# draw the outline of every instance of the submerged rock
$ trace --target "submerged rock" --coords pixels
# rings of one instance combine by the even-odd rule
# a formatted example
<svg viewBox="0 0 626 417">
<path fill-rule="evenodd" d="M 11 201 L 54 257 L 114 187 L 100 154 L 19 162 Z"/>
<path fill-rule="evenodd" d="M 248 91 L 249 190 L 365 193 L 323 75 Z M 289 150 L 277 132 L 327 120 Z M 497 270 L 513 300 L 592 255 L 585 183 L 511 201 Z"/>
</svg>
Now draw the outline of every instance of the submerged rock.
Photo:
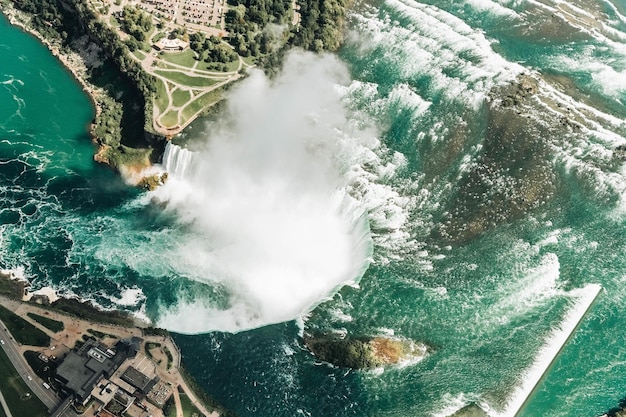
<svg viewBox="0 0 626 417">
<path fill-rule="evenodd" d="M 453 414 L 449 417 L 486 417 L 489 415 L 485 411 L 476 404 L 472 403 L 464 407 Z"/>
<path fill-rule="evenodd" d="M 626 161 L 626 145 L 621 145 L 619 146 L 613 150 L 613 158 L 615 158 L 621 160 Z"/>
<path fill-rule="evenodd" d="M 428 350 L 426 345 L 409 340 L 381 337 L 339 338 L 331 336 L 305 337 L 305 343 L 308 349 L 320 360 L 336 366 L 357 369 L 370 369 L 384 366 L 397 365 L 418 361 L 424 358 Z"/>
<path fill-rule="evenodd" d="M 137 186 L 152 191 L 162 185 L 167 181 L 168 177 L 168 173 L 166 172 L 164 173 L 151 175 L 143 177 L 138 183 Z"/>
</svg>

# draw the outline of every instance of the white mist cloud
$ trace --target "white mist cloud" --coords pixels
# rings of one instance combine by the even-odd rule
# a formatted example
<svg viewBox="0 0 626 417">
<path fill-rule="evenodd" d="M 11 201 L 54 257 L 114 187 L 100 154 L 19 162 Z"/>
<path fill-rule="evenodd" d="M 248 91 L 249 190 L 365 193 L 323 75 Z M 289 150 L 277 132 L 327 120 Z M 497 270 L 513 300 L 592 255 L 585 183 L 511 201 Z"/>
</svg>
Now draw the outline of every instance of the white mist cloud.
<svg viewBox="0 0 626 417">
<path fill-rule="evenodd" d="M 169 158 L 180 157 L 177 172 L 185 165 L 187 172 L 179 179 L 174 171 L 167 184 L 155 193 L 156 197 L 167 202 L 185 224 L 191 225 L 190 231 L 178 247 L 176 273 L 186 278 L 201 281 L 219 289 L 228 300 L 226 306 L 202 297 L 180 301 L 178 307 L 163 312 L 157 324 L 179 332 L 193 333 L 212 330 L 237 331 L 296 318 L 343 285 L 358 280 L 369 260 L 371 244 L 364 211 L 346 192 L 351 162 L 345 142 L 351 124 L 342 105 L 338 84 L 349 82 L 346 68 L 333 56 L 319 56 L 301 52 L 289 54 L 282 72 L 273 82 L 256 70 L 231 93 L 227 111 L 221 122 L 211 127 L 204 147 L 193 156 L 193 164 L 181 157 L 182 150 Z"/>
</svg>

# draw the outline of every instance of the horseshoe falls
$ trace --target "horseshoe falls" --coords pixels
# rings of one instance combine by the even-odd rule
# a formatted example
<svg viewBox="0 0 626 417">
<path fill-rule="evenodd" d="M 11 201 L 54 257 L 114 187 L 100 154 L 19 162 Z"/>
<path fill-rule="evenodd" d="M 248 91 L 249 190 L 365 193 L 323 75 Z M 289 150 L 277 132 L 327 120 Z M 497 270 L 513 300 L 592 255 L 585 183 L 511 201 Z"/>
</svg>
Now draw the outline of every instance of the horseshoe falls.
<svg viewBox="0 0 626 417">
<path fill-rule="evenodd" d="M 166 185 L 150 193 L 130 188 L 106 167 L 95 165 L 86 126 L 92 116 L 87 98 L 59 63 L 35 40 L 0 20 L 0 193 L 0 268 L 22 273 L 37 288 L 49 285 L 63 294 L 91 300 L 102 307 L 125 310 L 174 331 L 187 368 L 209 393 L 240 416 L 448 417 L 472 403 L 488 416 L 552 417 L 601 416 L 626 399 L 626 229 L 626 3 L 620 0 L 372 0 L 354 2 L 348 15 L 345 44 L 337 55 L 314 55 L 294 50 L 274 81 L 255 69 L 231 92 L 222 113 L 196 122 L 168 145 L 161 166 L 171 174 Z M 388 337 L 425 343 L 429 348 L 425 359 L 365 372 L 333 367 L 317 360 L 303 345 L 303 333 L 358 337 Z"/>
</svg>

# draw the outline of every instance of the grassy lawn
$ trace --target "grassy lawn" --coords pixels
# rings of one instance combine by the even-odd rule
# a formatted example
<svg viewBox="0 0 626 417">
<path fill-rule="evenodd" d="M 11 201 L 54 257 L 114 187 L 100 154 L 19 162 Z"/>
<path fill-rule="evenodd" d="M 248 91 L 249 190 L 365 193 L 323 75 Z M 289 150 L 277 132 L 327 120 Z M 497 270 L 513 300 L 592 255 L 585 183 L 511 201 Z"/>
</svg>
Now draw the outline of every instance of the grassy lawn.
<svg viewBox="0 0 626 417">
<path fill-rule="evenodd" d="M 243 57 L 243 60 L 246 64 L 251 65 L 256 65 L 257 61 L 257 58 L 252 56 L 248 56 L 250 57 Z"/>
<path fill-rule="evenodd" d="M 163 407 L 163 411 L 164 417 L 176 417 L 176 408 L 174 399 L 173 394 L 166 402 Z"/>
<path fill-rule="evenodd" d="M 24 345 L 37 346 L 45 347 L 50 345 L 50 337 L 27 321 L 0 305 L 0 318 L 15 339 L 15 340 Z"/>
<path fill-rule="evenodd" d="M 44 417 L 48 411 L 44 404 L 33 394 L 19 375 L 10 361 L 3 349 L 0 349 L 0 389 L 9 407 L 13 416 Z"/>
<path fill-rule="evenodd" d="M 155 95 L 155 105 L 159 110 L 161 112 L 165 110 L 169 104 L 169 100 L 166 91 L 166 86 L 162 81 L 157 79 L 157 91 Z"/>
<path fill-rule="evenodd" d="M 181 52 L 173 53 L 165 53 L 159 56 L 165 61 L 190 68 L 192 68 L 196 61 L 194 57 L 194 52 L 190 49 Z"/>
<path fill-rule="evenodd" d="M 34 372 L 38 376 L 42 379 L 48 381 L 54 379 L 55 373 L 57 366 L 55 363 L 51 362 L 46 363 L 39 359 L 39 354 L 38 352 L 27 350 L 23 355 L 29 365 Z"/>
<path fill-rule="evenodd" d="M 155 360 L 154 356 L 151 351 L 154 349 L 161 347 L 161 344 L 157 342 L 156 343 L 152 342 L 146 342 L 145 347 L 145 353 L 148 358 L 152 360 Z M 158 360 L 156 364 L 160 364 L 161 360 Z"/>
<path fill-rule="evenodd" d="M 217 82 L 212 79 L 204 77 L 199 77 L 189 76 L 181 72 L 173 71 L 156 70 L 155 72 L 160 75 L 174 82 L 185 86 L 194 87 L 207 87 L 215 84 Z"/>
<path fill-rule="evenodd" d="M 191 93 L 190 92 L 186 90 L 182 90 L 177 88 L 172 93 L 173 102 L 173 106 L 177 107 L 181 107 L 188 102 L 191 97 Z"/>
<path fill-rule="evenodd" d="M 109 22 L 111 26 L 115 28 L 119 28 L 120 27 L 120 23 L 119 22 L 114 16 L 110 16 Z"/>
<path fill-rule="evenodd" d="M 166 33 L 162 32 L 159 32 L 155 34 L 151 40 L 154 43 L 156 43 L 164 37 L 166 36 Z"/>
<path fill-rule="evenodd" d="M 102 339 L 107 336 L 107 334 L 96 330 L 94 329 L 87 329 L 87 332 L 90 333 L 99 339 Z"/>
<path fill-rule="evenodd" d="M 141 60 L 145 59 L 146 55 L 145 53 L 139 50 L 137 50 L 133 52 L 133 53 L 137 58 Z"/>
<path fill-rule="evenodd" d="M 198 64 L 197 69 L 200 70 L 218 72 L 222 71 L 221 66 L 226 65 L 226 72 L 232 72 L 237 70 L 239 66 L 239 60 L 234 61 L 226 64 L 202 61 Z M 212 66 L 217 64 L 220 69 L 216 69 Z"/>
<path fill-rule="evenodd" d="M 48 317 L 43 316 L 28 312 L 27 316 L 55 333 L 64 330 L 64 323 L 60 321 L 52 319 Z"/>
<path fill-rule="evenodd" d="M 186 121 L 199 111 L 208 107 L 209 106 L 214 104 L 221 100 L 223 92 L 221 88 L 217 89 L 209 92 L 197 98 L 184 108 L 182 112 L 183 113 L 183 117 Z"/>
<path fill-rule="evenodd" d="M 160 118 L 160 123 L 164 126 L 168 127 L 172 127 L 178 124 L 178 112 L 176 111 L 170 110 L 164 115 Z"/>
<path fill-rule="evenodd" d="M 184 417 L 192 417 L 195 413 L 198 415 L 202 415 L 198 409 L 194 406 L 188 396 L 179 387 L 178 390 Z"/>
</svg>

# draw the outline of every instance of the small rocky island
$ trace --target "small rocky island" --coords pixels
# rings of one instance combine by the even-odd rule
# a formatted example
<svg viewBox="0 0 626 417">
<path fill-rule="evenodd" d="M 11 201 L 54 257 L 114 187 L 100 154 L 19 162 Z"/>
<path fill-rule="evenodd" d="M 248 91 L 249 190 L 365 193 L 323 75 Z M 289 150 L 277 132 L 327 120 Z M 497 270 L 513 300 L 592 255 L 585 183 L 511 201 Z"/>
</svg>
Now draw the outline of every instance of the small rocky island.
<svg viewBox="0 0 626 417">
<path fill-rule="evenodd" d="M 305 339 L 305 346 L 320 360 L 336 366 L 357 369 L 370 369 L 387 366 L 399 365 L 419 361 L 425 357 L 429 349 L 425 344 L 420 343 L 405 339 L 384 337 L 368 337 L 342 338 L 327 335 L 319 336 L 307 335 Z"/>
</svg>

